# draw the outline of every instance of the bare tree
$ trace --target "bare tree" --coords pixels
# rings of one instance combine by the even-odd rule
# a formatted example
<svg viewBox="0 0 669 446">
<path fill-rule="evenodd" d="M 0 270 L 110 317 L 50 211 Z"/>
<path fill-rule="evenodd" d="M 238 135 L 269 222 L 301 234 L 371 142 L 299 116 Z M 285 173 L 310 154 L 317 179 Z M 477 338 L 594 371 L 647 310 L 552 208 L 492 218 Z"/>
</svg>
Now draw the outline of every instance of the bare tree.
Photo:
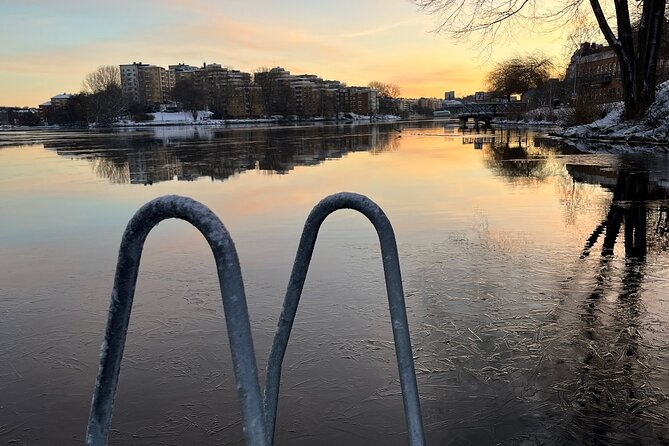
<svg viewBox="0 0 669 446">
<path fill-rule="evenodd" d="M 401 88 L 396 84 L 377 81 L 373 81 L 368 84 L 368 87 L 377 90 L 379 103 L 379 112 L 382 114 L 397 114 L 399 111 L 397 100 L 400 96 L 401 92 Z"/>
<path fill-rule="evenodd" d="M 175 101 L 181 106 L 182 110 L 190 112 L 194 120 L 197 120 L 198 115 L 198 111 L 204 109 L 207 104 L 207 96 L 203 86 L 191 79 L 184 79 L 176 82 L 172 94 Z"/>
<path fill-rule="evenodd" d="M 86 96 L 86 108 L 89 115 L 89 119 L 100 125 L 108 125 L 115 121 L 121 113 L 125 105 L 121 88 L 120 70 L 117 66 L 106 65 L 98 67 L 94 72 L 88 74 L 83 81 L 84 90 L 83 95 Z"/>
<path fill-rule="evenodd" d="M 568 25 L 564 47 L 568 57 L 574 54 L 584 43 L 589 42 L 601 41 L 603 37 L 595 20 L 592 14 L 579 8 L 571 18 Z"/>
<path fill-rule="evenodd" d="M 98 93 L 106 90 L 112 87 L 116 87 L 121 88 L 121 79 L 119 67 L 110 65 L 101 65 L 93 72 L 88 74 L 83 81 L 84 90 L 88 93 Z"/>
<path fill-rule="evenodd" d="M 489 73 L 487 79 L 492 91 L 508 97 L 514 94 L 525 94 L 528 90 L 540 87 L 547 83 L 551 76 L 554 65 L 551 59 L 535 54 L 523 56 L 517 56 L 506 60 L 496 65 L 494 69 Z"/>
<path fill-rule="evenodd" d="M 656 75 L 657 65 L 666 18 L 667 0 L 637 0 L 630 3 L 626 0 L 613 0 L 604 4 L 613 6 L 605 10 L 600 0 L 562 0 L 550 4 L 537 0 L 414 0 L 416 4 L 435 16 L 437 21 L 437 31 L 444 31 L 461 38 L 478 34 L 481 38 L 490 42 L 501 33 L 513 33 L 516 25 L 525 25 L 528 21 L 557 29 L 564 26 L 579 13 L 584 4 L 588 4 L 603 36 L 617 56 L 621 73 L 625 103 L 625 117 L 631 119 L 640 117 L 655 99 Z M 521 26 L 521 30 L 527 33 L 527 26 Z"/>
<path fill-rule="evenodd" d="M 392 83 L 388 83 L 377 81 L 373 81 L 368 84 L 368 87 L 377 90 L 380 97 L 385 97 L 395 99 L 399 97 L 401 93 L 401 88 L 397 85 Z"/>
</svg>

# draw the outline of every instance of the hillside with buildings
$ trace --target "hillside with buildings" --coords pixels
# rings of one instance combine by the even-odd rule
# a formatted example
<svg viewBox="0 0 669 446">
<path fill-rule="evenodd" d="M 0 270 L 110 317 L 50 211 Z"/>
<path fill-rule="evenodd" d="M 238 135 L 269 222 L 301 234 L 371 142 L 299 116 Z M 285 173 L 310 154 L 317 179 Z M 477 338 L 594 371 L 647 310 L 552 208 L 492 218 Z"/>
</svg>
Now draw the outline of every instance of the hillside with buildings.
<svg viewBox="0 0 669 446">
<path fill-rule="evenodd" d="M 407 118 L 432 116 L 435 111 L 446 110 L 443 114 L 455 117 L 462 113 L 463 104 L 517 101 L 513 113 L 501 117 L 504 123 L 522 122 L 542 125 L 557 124 L 566 127 L 580 126 L 600 120 L 624 98 L 621 71 L 614 52 L 610 47 L 594 43 L 583 43 L 572 55 L 563 76 L 546 80 L 536 87 L 515 95 L 505 95 L 498 91 L 483 92 L 457 99 L 454 91 L 447 91 L 443 98 L 403 98 L 388 94 L 374 82 L 367 86 L 348 86 L 342 81 L 325 79 L 315 74 L 294 74 L 282 67 L 261 68 L 252 74 L 216 63 L 204 63 L 200 66 L 178 63 L 165 67 L 141 62 L 122 64 L 114 68 L 118 74 L 118 88 L 111 90 L 116 99 L 94 100 L 97 93 L 59 93 L 35 109 L 0 108 L 0 125 L 137 125 L 217 124 L 223 122 L 263 122 L 285 120 L 350 120 L 389 116 Z M 669 46 L 663 45 L 657 68 L 658 84 L 669 79 Z M 594 137 L 599 126 L 592 126 L 575 131 L 567 131 L 565 135 Z M 641 128 L 627 125 L 625 132 L 627 138 L 634 128 Z M 101 113 L 100 108 L 113 106 L 113 110 Z M 611 136 L 616 132 L 607 131 L 603 136 Z"/>
<path fill-rule="evenodd" d="M 138 120 L 150 119 L 150 113 L 180 111 L 193 112 L 193 120 L 197 120 L 199 116 L 216 119 L 256 119 L 274 116 L 302 119 L 336 117 L 342 112 L 356 115 L 373 116 L 379 114 L 379 99 L 376 90 L 366 87 L 350 87 L 339 81 L 325 80 L 313 74 L 295 75 L 280 67 L 260 70 L 252 74 L 213 63 L 197 67 L 181 63 L 165 67 L 139 62 L 119 65 L 120 79 L 120 91 L 126 104 L 125 108 L 129 117 Z M 61 94 L 40 105 L 40 114 L 43 120 L 50 123 L 55 121 L 54 116 L 65 109 L 75 99 L 75 95 Z M 197 113 L 206 110 L 211 113 Z"/>
<path fill-rule="evenodd" d="M 203 64 L 200 68 L 183 64 L 170 65 L 167 69 L 139 62 L 120 66 L 122 92 L 136 104 L 149 107 L 174 102 L 178 97 L 178 86 L 192 84 L 201 95 L 199 99 L 201 108 L 207 107 L 216 115 L 227 119 L 256 118 L 271 115 L 293 115 L 303 118 L 322 116 L 334 116 L 339 112 L 347 112 L 363 115 L 373 115 L 378 113 L 379 105 L 376 91 L 366 87 L 348 87 L 339 81 L 324 80 L 313 74 L 294 75 L 280 67 L 259 71 L 253 74 L 236 70 L 216 64 Z"/>
<path fill-rule="evenodd" d="M 140 62 L 118 65 L 118 84 L 109 85 L 103 92 L 59 93 L 35 108 L 0 107 L 0 125 L 122 125 L 137 123 L 153 125 L 237 121 L 253 122 L 273 120 L 378 119 L 418 116 L 428 116 L 444 107 L 444 100 L 436 98 L 405 99 L 393 96 L 370 86 L 349 86 L 338 80 L 326 80 L 314 74 L 293 74 L 282 67 L 262 68 L 253 73 L 245 72 L 215 63 L 203 63 L 201 67 L 180 63 L 166 67 Z M 387 85 L 376 81 L 375 85 Z"/>
</svg>

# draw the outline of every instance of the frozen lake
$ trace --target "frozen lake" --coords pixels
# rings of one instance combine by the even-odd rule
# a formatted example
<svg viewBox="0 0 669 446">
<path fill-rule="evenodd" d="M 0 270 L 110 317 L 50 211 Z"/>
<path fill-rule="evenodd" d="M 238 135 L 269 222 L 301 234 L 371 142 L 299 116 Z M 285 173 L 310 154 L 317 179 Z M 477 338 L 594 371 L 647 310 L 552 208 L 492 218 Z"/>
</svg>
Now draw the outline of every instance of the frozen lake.
<svg viewBox="0 0 669 446">
<path fill-rule="evenodd" d="M 667 444 L 669 438 L 669 155 L 591 155 L 526 130 L 465 131 L 438 121 L 400 124 L 280 127 L 258 129 L 164 128 L 107 132 L 54 131 L 0 132 L 0 443 L 23 445 L 83 444 L 120 238 L 128 220 L 143 203 L 165 194 L 187 195 L 206 204 L 221 218 L 234 239 L 241 262 L 262 384 L 268 353 L 304 220 L 313 206 L 326 195 L 342 191 L 364 193 L 385 209 L 397 236 L 428 445 L 463 444 Z M 329 218 L 322 228 L 285 359 L 277 425 L 277 445 L 406 445 L 405 426 L 379 249 L 373 228 L 361 214 L 341 211 Z M 188 224 L 169 220 L 151 232 L 143 256 L 109 444 L 242 444 L 241 423 L 213 257 L 203 238 Z"/>
</svg>

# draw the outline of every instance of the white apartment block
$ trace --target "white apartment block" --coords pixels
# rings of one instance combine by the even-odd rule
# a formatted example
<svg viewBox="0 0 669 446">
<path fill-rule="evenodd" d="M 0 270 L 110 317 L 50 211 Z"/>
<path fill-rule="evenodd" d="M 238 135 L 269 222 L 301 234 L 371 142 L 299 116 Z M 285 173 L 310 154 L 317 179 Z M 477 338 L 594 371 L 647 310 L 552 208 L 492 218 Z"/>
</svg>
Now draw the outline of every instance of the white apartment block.
<svg viewBox="0 0 669 446">
<path fill-rule="evenodd" d="M 122 91 L 125 96 L 131 99 L 135 102 L 143 104 L 159 104 L 164 102 L 169 96 L 170 91 L 168 74 L 164 68 L 154 65 L 133 62 L 135 63 L 120 65 Z"/>
</svg>

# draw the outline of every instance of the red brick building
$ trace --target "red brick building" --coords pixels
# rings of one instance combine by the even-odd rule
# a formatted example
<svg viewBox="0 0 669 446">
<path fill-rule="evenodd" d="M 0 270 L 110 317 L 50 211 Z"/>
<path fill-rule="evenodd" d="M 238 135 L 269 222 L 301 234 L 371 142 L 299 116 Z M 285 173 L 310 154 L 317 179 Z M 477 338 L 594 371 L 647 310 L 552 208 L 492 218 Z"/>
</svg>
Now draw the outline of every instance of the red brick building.
<svg viewBox="0 0 669 446">
<path fill-rule="evenodd" d="M 614 51 L 608 46 L 586 43 L 581 46 L 572 57 L 565 80 L 567 91 L 572 90 L 572 101 L 579 98 L 588 102 L 597 104 L 623 101 L 623 87 L 620 68 Z M 657 69 L 657 84 L 669 80 L 669 45 L 664 45 L 659 58 Z"/>
</svg>

